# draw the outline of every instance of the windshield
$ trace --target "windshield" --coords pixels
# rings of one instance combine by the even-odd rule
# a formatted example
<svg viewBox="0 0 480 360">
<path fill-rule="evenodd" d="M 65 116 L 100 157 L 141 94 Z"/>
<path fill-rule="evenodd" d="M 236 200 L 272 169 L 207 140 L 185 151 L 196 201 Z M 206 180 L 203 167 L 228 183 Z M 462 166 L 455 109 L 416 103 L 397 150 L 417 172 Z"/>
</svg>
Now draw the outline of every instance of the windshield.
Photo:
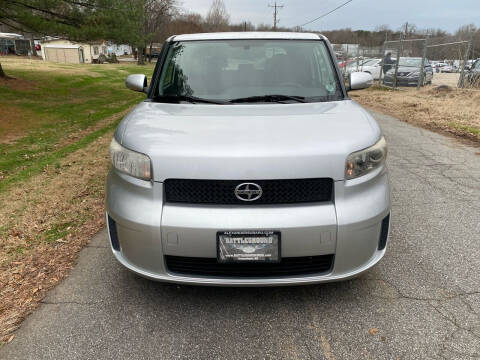
<svg viewBox="0 0 480 360">
<path fill-rule="evenodd" d="M 417 68 L 421 66 L 421 58 L 400 58 L 399 65 L 399 66 L 410 67 L 417 67 Z"/>
<path fill-rule="evenodd" d="M 157 100 L 175 97 L 228 101 L 242 98 L 275 95 L 301 97 L 308 101 L 322 101 L 343 99 L 343 93 L 326 45 L 323 41 L 261 40 L 216 40 L 214 41 L 192 41 L 178 42 L 171 45 L 165 59 L 158 87 Z"/>
</svg>

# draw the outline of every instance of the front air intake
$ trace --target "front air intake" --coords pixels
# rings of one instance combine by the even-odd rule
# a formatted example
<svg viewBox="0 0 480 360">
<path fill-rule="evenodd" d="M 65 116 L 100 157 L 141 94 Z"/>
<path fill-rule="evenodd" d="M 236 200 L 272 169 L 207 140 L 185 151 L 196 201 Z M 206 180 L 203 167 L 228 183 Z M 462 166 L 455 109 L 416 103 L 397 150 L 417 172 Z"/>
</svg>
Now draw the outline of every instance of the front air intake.
<svg viewBox="0 0 480 360">
<path fill-rule="evenodd" d="M 380 236 L 378 248 L 378 250 L 383 250 L 386 246 L 388 237 L 390 220 L 390 214 L 389 214 L 382 220 Z"/>
<path fill-rule="evenodd" d="M 263 180 L 209 180 L 187 179 L 167 179 L 164 183 L 166 201 L 173 203 L 207 204 L 230 205 L 251 205 L 284 204 L 323 202 L 333 201 L 333 180 L 330 178 L 308 178 L 303 179 Z M 243 201 L 235 196 L 235 189 L 242 184 L 253 183 L 258 187 L 262 189 L 261 197 L 253 201 Z"/>
<path fill-rule="evenodd" d="M 334 262 L 334 254 L 314 256 L 302 257 L 290 257 L 282 258 L 279 263 L 219 263 L 216 258 L 182 257 L 165 255 L 165 260 L 168 271 L 182 275 L 193 276 L 226 277 L 241 277 L 245 278 L 276 277 L 319 275 L 326 274 L 332 270 Z"/>
<path fill-rule="evenodd" d="M 117 251 L 120 251 L 120 243 L 119 245 L 117 230 L 116 223 L 108 214 L 108 230 L 112 248 Z"/>
</svg>

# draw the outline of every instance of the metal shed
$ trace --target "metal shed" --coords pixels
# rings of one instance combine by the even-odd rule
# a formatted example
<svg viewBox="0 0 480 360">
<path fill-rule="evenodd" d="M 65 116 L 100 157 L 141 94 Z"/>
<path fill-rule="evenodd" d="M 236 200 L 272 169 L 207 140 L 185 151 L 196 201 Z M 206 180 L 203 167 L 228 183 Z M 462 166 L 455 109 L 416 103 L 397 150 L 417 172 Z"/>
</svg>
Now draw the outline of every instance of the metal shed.
<svg viewBox="0 0 480 360">
<path fill-rule="evenodd" d="M 85 61 L 84 50 L 82 46 L 73 45 L 67 46 L 68 45 L 56 46 L 52 45 L 48 45 L 44 47 L 45 56 L 45 60 L 54 62 L 65 63 L 84 63 Z"/>
</svg>

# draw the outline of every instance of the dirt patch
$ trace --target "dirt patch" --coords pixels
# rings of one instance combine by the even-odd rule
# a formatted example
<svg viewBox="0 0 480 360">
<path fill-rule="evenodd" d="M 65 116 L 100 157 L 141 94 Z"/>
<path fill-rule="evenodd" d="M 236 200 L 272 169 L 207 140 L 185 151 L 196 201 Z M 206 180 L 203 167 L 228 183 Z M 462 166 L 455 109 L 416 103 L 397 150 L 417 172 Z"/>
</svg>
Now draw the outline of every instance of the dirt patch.
<svg viewBox="0 0 480 360">
<path fill-rule="evenodd" d="M 5 104 L 0 107 L 0 144 L 13 144 L 20 138 L 26 135 L 27 130 L 31 129 L 41 122 L 38 116 L 34 113 L 13 105 L 5 105 Z"/>
<path fill-rule="evenodd" d="M 10 89 L 20 91 L 32 91 L 37 89 L 34 82 L 19 78 L 10 77 L 6 78 L 0 78 L 0 86 L 5 86 Z"/>
<path fill-rule="evenodd" d="M 442 95 L 443 96 L 447 94 L 452 93 L 454 89 L 451 87 L 447 85 L 441 85 L 439 86 L 434 87 L 431 89 L 427 90 L 427 93 L 434 96 Z"/>
<path fill-rule="evenodd" d="M 452 87 L 452 88 L 456 88 L 460 77 L 460 73 L 435 73 L 432 80 L 433 85 L 436 86 L 446 85 Z"/>
<path fill-rule="evenodd" d="M 454 88 L 443 85 L 435 87 L 427 87 L 418 91 L 414 89 L 403 89 L 396 91 L 387 91 L 383 89 L 373 88 L 351 93 L 352 98 L 366 107 L 395 117 L 406 122 L 429 129 L 472 141 L 476 144 L 480 144 L 480 91 Z"/>
<path fill-rule="evenodd" d="M 71 154 L 58 164 L 45 169 L 43 173 L 32 178 L 0 196 L 0 270 L 0 340 L 6 341 L 24 317 L 34 310 L 45 295 L 46 291 L 65 278 L 75 262 L 78 253 L 100 229 L 104 227 L 104 181 L 109 164 L 108 147 L 112 135 L 110 131 L 88 146 Z"/>
<path fill-rule="evenodd" d="M 91 64 L 79 64 L 55 63 L 41 60 L 41 61 L 18 57 L 10 57 L 0 57 L 0 62 L 6 74 L 11 76 L 8 70 L 20 70 L 24 71 L 27 70 L 45 72 L 53 72 L 57 74 L 80 75 L 86 75 L 94 77 L 103 76 L 93 70 L 97 68 L 105 69 L 118 67 L 118 64 L 103 64 L 99 65 Z"/>
</svg>

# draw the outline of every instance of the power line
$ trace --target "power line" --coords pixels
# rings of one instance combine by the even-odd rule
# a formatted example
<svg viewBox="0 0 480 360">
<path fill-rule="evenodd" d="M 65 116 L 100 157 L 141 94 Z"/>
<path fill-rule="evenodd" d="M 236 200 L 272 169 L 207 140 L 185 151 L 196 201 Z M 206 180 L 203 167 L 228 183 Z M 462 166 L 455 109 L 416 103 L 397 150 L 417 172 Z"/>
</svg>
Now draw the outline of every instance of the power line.
<svg viewBox="0 0 480 360">
<path fill-rule="evenodd" d="M 325 17 L 339 9 L 351 2 L 354 0 L 348 0 L 332 10 L 312 20 L 301 25 L 299 26 L 302 27 L 306 25 L 310 24 L 316 21 L 321 19 L 321 18 Z"/>
<path fill-rule="evenodd" d="M 274 22 L 274 30 L 275 32 L 277 28 L 278 18 L 278 10 L 284 7 L 284 5 L 277 5 L 277 3 L 276 1 L 274 5 L 268 5 L 268 7 L 270 7 L 274 8 L 274 14 L 273 12 Z"/>
</svg>

